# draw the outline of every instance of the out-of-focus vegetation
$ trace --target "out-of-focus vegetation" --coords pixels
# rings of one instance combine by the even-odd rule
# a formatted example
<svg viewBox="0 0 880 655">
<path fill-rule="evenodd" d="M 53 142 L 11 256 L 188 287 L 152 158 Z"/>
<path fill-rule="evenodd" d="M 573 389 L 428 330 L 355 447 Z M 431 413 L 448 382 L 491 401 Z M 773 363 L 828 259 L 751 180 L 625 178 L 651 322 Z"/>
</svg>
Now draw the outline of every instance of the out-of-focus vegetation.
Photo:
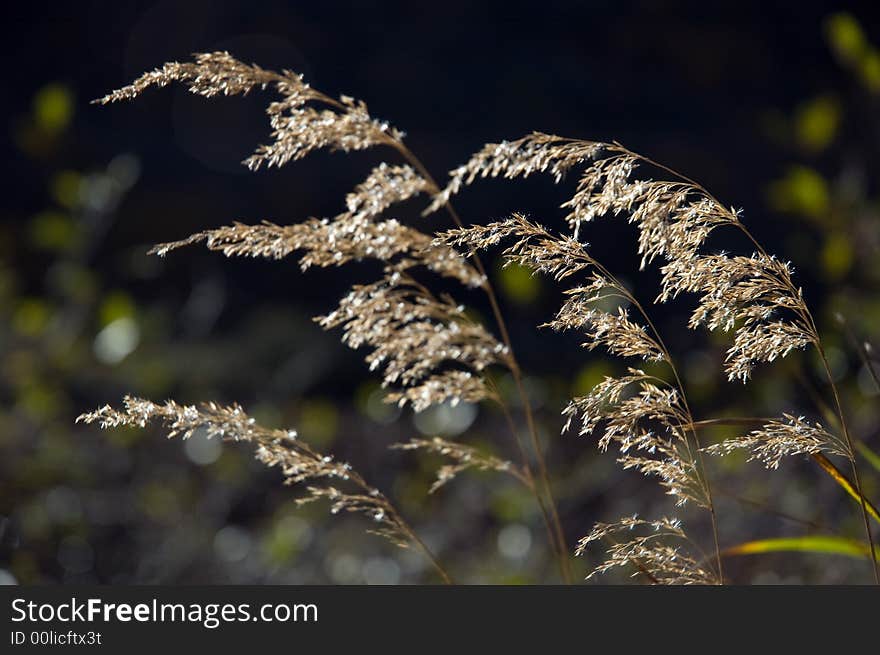
<svg viewBox="0 0 880 655">
<path fill-rule="evenodd" d="M 768 186 L 768 207 L 789 216 L 790 226 L 787 246 L 799 255 L 798 266 L 825 283 L 821 289 L 813 290 L 815 304 L 821 309 L 825 333 L 837 341 L 832 355 L 839 376 L 847 387 L 862 436 L 876 445 L 878 422 L 876 398 L 880 392 L 864 357 L 876 357 L 875 347 L 880 321 L 880 296 L 877 292 L 880 281 L 880 179 L 876 163 L 880 160 L 880 120 L 876 111 L 880 105 L 880 51 L 870 41 L 856 17 L 843 13 L 830 16 L 823 25 L 827 44 L 841 68 L 841 87 L 824 91 L 793 108 L 787 116 L 781 113 L 774 117 L 769 134 L 774 144 L 785 152 L 792 163 Z"/>
</svg>

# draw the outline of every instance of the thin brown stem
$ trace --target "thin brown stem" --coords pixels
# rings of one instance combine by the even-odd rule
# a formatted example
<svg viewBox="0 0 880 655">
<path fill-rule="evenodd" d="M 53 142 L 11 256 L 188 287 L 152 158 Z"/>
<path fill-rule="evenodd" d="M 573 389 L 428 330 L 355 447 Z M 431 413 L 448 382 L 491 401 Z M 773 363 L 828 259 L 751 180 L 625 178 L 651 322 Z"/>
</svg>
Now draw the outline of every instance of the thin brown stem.
<svg viewBox="0 0 880 655">
<path fill-rule="evenodd" d="M 641 574 L 645 576 L 652 585 L 659 585 L 660 581 L 644 564 L 639 558 L 632 558 L 632 563 L 634 564 Z M 607 536 L 603 539 L 612 546 L 619 544 L 616 540 L 609 536 Z"/>
<path fill-rule="evenodd" d="M 560 548 L 556 534 L 552 526 L 552 520 L 542 496 L 536 489 L 534 475 L 525 448 L 507 404 L 497 395 L 497 401 L 507 424 L 509 430 L 513 436 L 522 460 L 525 477 L 523 481 L 535 496 L 543 517 L 551 547 L 559 554 Z M 560 573 L 564 576 L 560 560 Z"/>
<path fill-rule="evenodd" d="M 536 489 L 534 477 L 523 444 L 508 407 L 499 398 L 498 402 L 501 408 L 511 434 L 513 434 L 524 463 L 524 471 L 525 475 L 522 480 L 529 490 L 534 494 L 543 516 L 548 535 L 548 540 L 552 548 L 557 554 L 563 551 L 564 545 L 559 544 L 556 532 L 553 528 L 552 519 L 542 496 Z M 566 572 L 562 565 L 562 559 L 557 557 L 561 575 L 565 580 Z"/>
<path fill-rule="evenodd" d="M 684 407 L 691 425 L 691 432 L 694 439 L 702 482 L 705 487 L 710 516 L 719 581 L 723 584 L 723 569 L 717 522 L 717 516 L 710 482 L 708 477 L 697 431 L 693 427 L 693 415 L 689 406 L 683 384 L 669 351 L 657 329 L 640 304 L 636 301 L 636 305 L 642 313 L 657 338 L 659 344 L 664 352 L 680 392 Z"/>
<path fill-rule="evenodd" d="M 710 426 L 725 425 L 759 425 L 764 424 L 775 419 L 763 417 L 720 417 L 722 418 L 709 419 L 694 421 L 692 425 L 697 428 Z"/>
<path fill-rule="evenodd" d="M 813 343 L 819 353 L 825 372 L 830 384 L 843 434 L 850 452 L 850 457 L 856 489 L 861 499 L 860 503 L 866 535 L 871 548 L 872 562 L 872 570 L 876 583 L 880 585 L 880 573 L 878 569 L 876 553 L 873 546 L 874 542 L 869 523 L 865 497 L 862 491 L 853 441 L 847 426 L 839 393 L 823 348 L 814 319 L 803 300 L 795 310 L 812 333 Z M 615 146 L 621 152 L 636 157 L 649 164 L 667 172 L 686 182 L 702 193 L 730 216 L 732 224 L 738 227 L 760 253 L 765 257 L 769 256 L 766 251 L 734 213 L 728 210 L 704 187 L 694 180 L 662 164 L 631 151 L 615 141 Z M 782 281 L 795 298 L 801 299 L 800 290 L 795 287 L 787 274 Z"/>
<path fill-rule="evenodd" d="M 800 518 L 772 507 L 763 502 L 743 497 L 737 494 L 727 492 L 722 489 L 717 489 L 716 492 L 720 495 L 731 499 L 739 503 L 753 508 L 758 511 L 773 515 L 788 521 L 800 524 L 818 530 L 823 530 L 825 526 L 819 522 L 807 519 Z"/>
<path fill-rule="evenodd" d="M 857 500 L 860 504 L 865 503 L 867 512 L 880 523 L 880 513 L 867 497 L 860 493 L 852 482 L 821 452 L 810 453 L 811 459 L 842 488 L 852 497 Z M 694 422 L 693 426 L 697 428 L 721 425 L 761 425 L 776 419 L 761 417 L 728 417 L 726 418 L 709 419 Z M 862 442 L 854 440 L 857 446 Z"/>
<path fill-rule="evenodd" d="M 394 521 L 402 531 L 419 549 L 434 568 L 446 584 L 454 584 L 451 577 L 446 571 L 434 554 L 416 533 L 414 529 L 401 515 L 397 509 L 384 494 L 380 494 L 385 510 L 389 516 L 394 516 Z M 370 497 L 375 497 L 377 493 L 376 489 L 367 483 L 361 475 L 355 472 L 350 472 L 350 481 Z M 315 452 L 303 442 L 297 442 L 299 447 L 317 456 Z"/>
<path fill-rule="evenodd" d="M 453 585 L 454 583 L 450 575 L 445 570 L 439 562 L 436 557 L 428 547 L 418 536 L 414 531 L 410 530 L 410 537 L 423 553 L 443 580 L 446 585 Z"/>
<path fill-rule="evenodd" d="M 532 409 L 525 390 L 518 365 L 511 355 L 512 373 L 519 395 L 522 400 L 529 433 L 536 456 L 540 475 L 548 501 L 553 527 L 559 547 L 563 578 L 568 583 L 572 582 L 569 559 L 568 550 L 557 509 L 553 496 L 545 460 L 542 454 L 542 444 L 540 443 L 534 420 Z"/>
<path fill-rule="evenodd" d="M 489 379 L 489 387 L 493 394 L 493 398 L 496 402 L 501 411 L 507 426 L 514 438 L 518 453 L 522 462 L 523 469 L 528 478 L 530 487 L 534 488 L 534 476 L 524 444 L 518 432 L 515 428 L 515 424 L 508 405 L 504 402 L 499 391 L 493 381 Z"/>
<path fill-rule="evenodd" d="M 863 364 L 868 371 L 878 391 L 880 391 L 880 377 L 872 360 L 868 351 L 870 345 L 865 342 L 861 342 L 851 328 L 843 315 L 838 313 L 836 319 L 843 329 L 851 343 L 857 352 Z"/>
<path fill-rule="evenodd" d="M 657 328 L 644 308 L 635 296 L 606 268 L 597 261 L 592 260 L 593 265 L 615 285 L 638 310 L 652 331 L 669 367 L 673 374 L 687 417 L 689 425 L 682 425 L 683 430 L 690 428 L 694 441 L 701 480 L 706 492 L 713 536 L 715 555 L 719 581 L 723 584 L 723 569 L 717 525 L 717 518 L 713 500 L 711 487 L 707 474 L 698 435 L 694 426 L 694 419 L 688 403 L 684 387 L 670 352 Z M 691 458 L 694 457 L 685 438 L 685 445 Z"/>
<path fill-rule="evenodd" d="M 868 539 L 871 555 L 871 562 L 875 583 L 880 585 L 880 570 L 877 563 L 877 556 L 874 546 L 874 541 L 868 515 L 867 502 L 863 492 L 858 467 L 856 463 L 856 453 L 854 444 L 848 429 L 843 410 L 841 399 L 828 362 L 824 349 L 818 339 L 815 343 L 831 386 L 832 392 L 840 419 L 842 429 L 849 451 L 852 471 L 856 489 L 860 497 L 860 504 L 865 531 Z"/>
<path fill-rule="evenodd" d="M 507 325 L 485 267 L 476 251 L 471 253 L 471 257 L 477 270 L 484 279 L 482 287 L 488 300 L 503 343 L 507 350 L 510 370 L 522 405 L 530 438 L 534 452 L 540 478 L 549 508 L 549 517 L 555 539 L 563 579 L 568 583 L 572 581 L 567 547 L 551 485 L 541 442 L 535 424 L 532 407 L 523 384 L 521 370 L 515 356 Z M 397 140 L 389 139 L 388 143 L 427 181 L 433 193 L 439 193 L 441 189 L 428 170 L 409 148 Z M 445 207 L 456 226 L 460 228 L 464 227 L 462 220 L 451 203 L 446 202 Z M 540 505 L 544 503 L 540 498 L 540 491 L 535 487 L 534 492 Z"/>
<path fill-rule="evenodd" d="M 840 429 L 840 424 L 839 419 L 833 407 L 822 396 L 816 386 L 810 379 L 802 367 L 796 367 L 793 374 L 814 405 L 826 421 L 835 426 L 835 429 Z"/>
</svg>

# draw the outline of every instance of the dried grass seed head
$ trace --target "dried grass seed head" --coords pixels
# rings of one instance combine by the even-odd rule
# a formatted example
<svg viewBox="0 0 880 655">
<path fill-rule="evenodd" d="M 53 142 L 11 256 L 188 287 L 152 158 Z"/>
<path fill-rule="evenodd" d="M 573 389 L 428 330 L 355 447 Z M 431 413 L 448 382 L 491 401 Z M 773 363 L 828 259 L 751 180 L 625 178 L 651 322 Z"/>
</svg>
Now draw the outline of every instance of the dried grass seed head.
<svg viewBox="0 0 880 655">
<path fill-rule="evenodd" d="M 400 450 L 417 451 L 435 454 L 451 460 L 451 463 L 444 465 L 438 470 L 436 479 L 428 492 L 433 493 L 454 479 L 458 474 L 471 469 L 483 471 L 493 471 L 512 474 L 525 482 L 526 476 L 514 464 L 483 452 L 476 448 L 437 437 L 430 439 L 413 439 L 407 442 L 395 444 L 391 447 Z"/>
<path fill-rule="evenodd" d="M 576 556 L 581 556 L 598 541 L 609 541 L 606 558 L 588 574 L 587 579 L 606 573 L 616 568 L 633 569 L 632 577 L 647 576 L 654 584 L 673 585 L 706 585 L 719 583 L 717 575 L 703 567 L 700 561 L 683 550 L 682 546 L 669 546 L 666 542 L 674 539 L 685 545 L 690 541 L 677 518 L 664 518 L 657 520 L 644 520 L 634 515 L 625 517 L 614 523 L 597 523 L 589 535 L 582 538 L 577 545 Z M 626 534 L 626 541 L 615 541 L 620 534 Z"/>
<path fill-rule="evenodd" d="M 715 455 L 722 456 L 741 450 L 748 452 L 748 461 L 759 460 L 769 469 L 777 469 L 783 458 L 795 455 L 810 455 L 818 453 L 825 453 L 841 456 L 851 460 L 855 457 L 842 438 L 829 432 L 818 422 L 810 424 L 803 416 L 784 414 L 781 420 L 773 420 L 746 435 L 726 440 L 704 448 L 705 452 Z"/>
<path fill-rule="evenodd" d="M 126 396 L 121 409 L 105 406 L 77 417 L 77 422 L 96 423 L 103 429 L 130 426 L 144 428 L 151 423 L 161 423 L 168 431 L 168 437 L 190 438 L 197 430 L 203 430 L 209 438 L 246 442 L 254 445 L 256 459 L 269 467 L 276 467 L 283 473 L 285 485 L 306 484 L 307 495 L 296 501 L 301 504 L 323 499 L 331 500 L 331 513 L 346 511 L 366 515 L 376 526 L 371 531 L 381 535 L 398 545 L 406 547 L 412 539 L 412 533 L 385 495 L 370 485 L 348 464 L 316 451 L 296 436 L 296 431 L 263 428 L 238 405 L 226 406 L 211 402 L 199 406 L 179 404 L 171 400 L 160 405 L 144 399 Z M 347 491 L 340 489 L 344 484 L 353 490 Z"/>
</svg>

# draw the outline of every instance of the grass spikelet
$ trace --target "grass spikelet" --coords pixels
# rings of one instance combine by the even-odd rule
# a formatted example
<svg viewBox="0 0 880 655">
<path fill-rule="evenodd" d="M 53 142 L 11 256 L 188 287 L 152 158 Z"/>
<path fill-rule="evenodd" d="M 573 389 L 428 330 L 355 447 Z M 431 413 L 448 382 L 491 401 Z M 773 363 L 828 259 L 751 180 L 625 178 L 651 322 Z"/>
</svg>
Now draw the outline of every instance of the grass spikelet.
<svg viewBox="0 0 880 655">
<path fill-rule="evenodd" d="M 77 422 L 96 423 L 103 429 L 125 426 L 144 428 L 151 423 L 159 423 L 168 430 L 168 437 L 190 438 L 197 430 L 204 430 L 206 437 L 253 444 L 256 459 L 267 466 L 279 468 L 287 485 L 306 485 L 306 495 L 296 500 L 299 505 L 320 500 L 329 500 L 332 514 L 343 512 L 357 513 L 369 519 L 374 525 L 369 531 L 383 537 L 398 546 L 406 548 L 415 545 L 423 551 L 445 579 L 449 578 L 384 493 L 369 484 L 348 464 L 316 451 L 300 439 L 294 430 L 267 429 L 261 426 L 238 405 L 224 406 L 210 401 L 199 406 L 179 404 L 170 400 L 160 405 L 144 399 L 126 396 L 121 409 L 105 406 L 77 417 Z"/>
<path fill-rule="evenodd" d="M 526 473 L 509 461 L 500 459 L 482 452 L 475 448 L 436 437 L 432 439 L 413 439 L 407 442 L 391 445 L 393 449 L 412 451 L 418 451 L 436 454 L 451 460 L 451 463 L 443 466 L 438 470 L 436 479 L 430 488 L 429 493 L 433 493 L 454 479 L 458 474 L 471 469 L 500 472 L 512 475 L 528 486 L 532 484 Z"/>
</svg>

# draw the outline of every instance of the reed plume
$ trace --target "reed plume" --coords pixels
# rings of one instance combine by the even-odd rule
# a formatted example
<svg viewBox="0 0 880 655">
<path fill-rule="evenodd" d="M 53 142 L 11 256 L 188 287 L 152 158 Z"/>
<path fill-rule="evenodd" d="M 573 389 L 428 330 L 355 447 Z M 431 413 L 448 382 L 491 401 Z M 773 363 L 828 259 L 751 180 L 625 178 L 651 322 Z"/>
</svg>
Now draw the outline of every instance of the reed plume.
<svg viewBox="0 0 880 655">
<path fill-rule="evenodd" d="M 688 543 L 689 539 L 677 519 L 665 517 L 657 520 L 644 520 L 635 515 L 630 517 L 625 517 L 614 523 L 597 523 L 591 532 L 578 542 L 576 554 L 581 555 L 596 541 L 607 541 L 611 543 L 608 552 L 608 558 L 588 575 L 588 579 L 616 568 L 631 569 L 635 563 L 633 577 L 644 575 L 654 584 L 672 585 L 713 584 L 717 581 L 715 574 L 705 569 L 698 560 L 683 553 L 680 546 L 670 546 L 669 542 Z M 618 543 L 613 539 L 621 533 L 627 534 L 628 541 Z M 631 533 L 643 531 L 647 533 L 632 538 Z"/>
<path fill-rule="evenodd" d="M 517 140 L 485 145 L 440 186 L 404 142 L 404 132 L 371 116 L 365 103 L 347 96 L 334 98 L 311 87 L 297 73 L 269 71 L 219 52 L 196 55 L 192 63 L 168 63 L 97 101 L 102 104 L 133 99 L 150 88 L 179 82 L 204 98 L 270 89 L 278 96 L 266 108 L 271 138 L 243 162 L 252 170 L 289 164 L 319 149 L 351 151 L 383 146 L 403 162 L 378 164 L 345 198 L 345 209 L 333 217 L 310 217 L 292 224 L 238 222 L 157 246 L 150 251 L 161 256 L 197 242 L 224 255 L 281 259 L 296 256 L 301 269 L 335 267 L 367 259 L 382 263 L 380 278 L 354 285 L 334 310 L 315 319 L 324 329 L 340 328 L 346 346 L 366 349 L 369 369 L 380 372 L 387 401 L 419 411 L 441 403 L 493 401 L 502 409 L 520 464 L 445 439 L 413 439 L 394 448 L 426 452 L 446 459 L 429 491 L 434 492 L 469 469 L 511 474 L 535 495 L 564 581 L 571 578 L 568 548 L 534 416 L 504 317 L 478 252 L 499 247 L 505 260 L 570 285 L 556 315 L 540 327 L 580 332 L 586 350 L 603 348 L 612 356 L 655 364 L 665 373 L 649 374 L 632 365 L 625 376 L 607 377 L 584 396 L 573 398 L 563 410 L 564 432 L 576 426 L 581 435 L 596 435 L 600 451 L 615 447 L 621 466 L 656 479 L 677 507 L 694 504 L 711 527 L 715 558 L 707 557 L 674 516 L 653 520 L 630 515 L 612 523 L 597 523 L 572 554 L 581 555 L 600 541 L 608 544 L 607 557 L 590 576 L 626 566 L 652 582 L 670 584 L 725 583 L 716 510 L 703 453 L 719 455 L 742 449 L 774 470 L 782 458 L 798 454 L 842 456 L 850 461 L 872 554 L 873 541 L 851 437 L 818 330 L 789 263 L 768 254 L 746 228 L 739 210 L 726 207 L 697 182 L 618 144 L 579 140 L 535 132 Z M 643 304 L 581 238 L 587 224 L 607 215 L 620 216 L 636 227 L 641 270 L 656 262 L 662 276 L 655 304 L 665 303 L 686 293 L 698 296 L 688 327 L 733 332 L 723 368 L 728 380 L 747 383 L 757 365 L 785 357 L 795 350 L 815 347 L 827 373 L 841 427 L 840 435 L 790 412 L 745 435 L 703 447 L 695 420 L 677 363 Z M 105 407 L 79 418 L 108 427 L 162 421 L 174 435 L 205 429 L 210 435 L 256 443 L 258 460 L 281 469 L 289 483 L 311 483 L 302 502 L 328 498 L 335 510 L 365 514 L 379 524 L 378 532 L 399 545 L 416 544 L 448 581 L 444 570 L 386 498 L 345 465 L 312 450 L 289 433 L 259 428 L 239 407 L 160 405 L 128 397 L 121 411 Z M 466 187 L 484 178 L 518 179 L 543 172 L 559 183 L 578 169 L 573 197 L 562 204 L 567 232 L 560 234 L 518 213 L 503 221 L 465 226 L 451 202 Z M 422 196 L 425 216 L 444 209 L 456 227 L 433 235 L 387 215 L 399 204 Z M 449 294 L 433 291 L 437 277 L 483 293 L 492 310 L 495 330 L 472 318 L 466 307 Z M 707 238 L 722 226 L 738 230 L 755 251 L 744 255 L 707 251 Z M 523 430 L 489 373 L 494 367 L 511 373 L 522 407 Z M 636 173 L 645 168 L 668 174 L 669 181 L 638 177 Z"/>
<path fill-rule="evenodd" d="M 198 407 L 167 401 L 162 405 L 126 395 L 121 409 L 105 406 L 77 417 L 77 422 L 97 423 L 103 430 L 123 426 L 144 428 L 151 422 L 161 423 L 168 431 L 168 438 L 179 437 L 185 440 L 201 429 L 207 437 L 233 442 L 244 442 L 254 446 L 256 459 L 269 467 L 278 467 L 287 485 L 306 484 L 306 495 L 297 499 L 297 504 L 301 505 L 319 500 L 328 500 L 331 504 L 331 513 L 349 512 L 366 516 L 375 525 L 369 531 L 383 537 L 399 547 L 417 546 L 435 567 L 444 580 L 451 581 L 431 552 L 384 494 L 370 485 L 347 463 L 335 460 L 332 456 L 318 452 L 300 439 L 295 430 L 268 429 L 261 426 L 238 405 L 225 406 L 210 401 Z"/>
<path fill-rule="evenodd" d="M 301 268 L 341 266 L 349 262 L 372 258 L 385 264 L 384 276 L 374 283 L 354 286 L 335 311 L 316 319 L 324 328 L 344 327 L 343 341 L 355 349 L 365 345 L 374 349 L 367 359 L 372 369 L 385 368 L 384 385 L 402 385 L 389 391 L 389 402 L 412 403 L 420 410 L 445 400 L 475 402 L 492 396 L 479 375 L 488 365 L 504 361 L 505 349 L 484 328 L 466 319 L 463 307 L 446 295 L 439 299 L 415 278 L 412 270 L 421 268 L 458 281 L 467 287 L 479 287 L 486 278 L 454 250 L 433 245 L 431 236 L 382 215 L 395 205 L 430 190 L 431 184 L 410 165 L 381 163 L 345 199 L 346 210 L 333 218 L 310 218 L 297 224 L 281 225 L 266 221 L 255 225 L 241 223 L 193 234 L 185 239 L 156 246 L 149 252 L 163 256 L 178 248 L 200 242 L 226 255 L 280 259 L 296 254 Z M 300 75 L 287 71 L 277 73 L 238 61 L 225 52 L 196 55 L 194 63 L 169 63 L 97 101 L 103 104 L 135 98 L 149 88 L 183 81 L 194 94 L 205 96 L 245 94 L 254 89 L 272 88 L 282 98 L 267 106 L 273 142 L 258 149 L 244 164 L 256 171 L 261 165 L 281 166 L 320 148 L 355 150 L 380 145 L 400 145 L 403 133 L 369 116 L 365 103 L 343 96 L 336 100 L 308 86 Z M 429 358 L 420 357 L 420 349 L 434 354 Z M 450 363 L 460 368 L 443 370 Z"/>
<path fill-rule="evenodd" d="M 162 87 L 176 81 L 186 84 L 191 92 L 205 97 L 244 94 L 256 89 L 272 89 L 281 97 L 267 106 L 272 142 L 261 146 L 243 163 L 253 170 L 265 166 L 282 166 L 320 148 L 349 151 L 379 146 L 389 146 L 407 161 L 400 165 L 381 163 L 346 198 L 346 211 L 332 218 L 311 218 L 299 224 L 281 225 L 266 221 L 253 226 L 241 222 L 156 246 L 151 252 L 162 256 L 178 248 L 200 242 L 229 256 L 284 258 L 297 252 L 301 268 L 337 266 L 369 257 L 385 263 L 382 278 L 372 283 L 355 285 L 335 311 L 315 319 L 325 328 L 343 327 L 343 341 L 354 348 L 371 347 L 367 360 L 372 370 L 383 370 L 383 385 L 389 388 L 387 400 L 401 405 L 410 403 L 417 412 L 442 402 L 504 402 L 484 376 L 486 369 L 495 364 L 509 369 L 517 382 L 542 486 L 531 485 L 545 520 L 564 577 L 568 577 L 567 553 L 537 433 L 503 318 L 479 257 L 470 261 L 451 248 L 434 244 L 431 236 L 383 215 L 395 205 L 425 192 L 435 197 L 441 189 L 403 142 L 403 132 L 370 117 L 366 104 L 343 95 L 338 100 L 312 88 L 291 71 L 274 72 L 240 62 L 224 52 L 196 55 L 194 63 L 170 63 L 138 78 L 135 82 L 96 101 L 102 104 L 133 99 L 151 87 Z M 483 290 L 491 302 L 502 338 L 499 342 L 486 328 L 468 318 L 463 307 L 447 294 L 437 295 L 419 280 L 422 269 Z M 512 421 L 514 439 L 530 481 L 535 479 L 529 458 Z M 461 224 L 454 210 L 446 205 L 452 219 Z"/>
<path fill-rule="evenodd" d="M 827 430 L 818 422 L 812 424 L 803 417 L 784 414 L 783 419 L 770 421 L 760 428 L 740 437 L 732 438 L 705 448 L 706 452 L 722 456 L 738 450 L 745 450 L 749 452 L 749 460 L 761 460 L 769 469 L 777 469 L 782 459 L 789 456 L 803 454 L 812 455 L 823 452 L 849 459 L 853 459 L 853 454 L 848 448 L 845 440 Z"/>
<path fill-rule="evenodd" d="M 554 320 L 543 325 L 558 330 L 578 330 L 587 338 L 583 345 L 590 350 L 602 346 L 612 355 L 666 363 L 674 375 L 674 383 L 632 368 L 623 378 L 607 378 L 596 386 L 588 396 L 573 399 L 563 412 L 567 419 L 563 433 L 577 420 L 581 425 L 580 434 L 590 435 L 602 424 L 605 428 L 598 445 L 603 452 L 613 442 L 619 450 L 619 461 L 625 469 L 635 469 L 647 476 L 656 476 L 667 494 L 674 496 L 679 507 L 690 501 L 710 511 L 714 527 L 714 506 L 710 487 L 699 458 L 699 445 L 695 431 L 689 429 L 693 422 L 672 357 L 642 306 L 625 286 L 574 236 L 557 236 L 519 213 L 504 221 L 449 231 L 439 236 L 435 243 L 477 249 L 486 249 L 507 241 L 512 243 L 501 250 L 507 264 L 514 263 L 548 275 L 557 281 L 583 277 L 586 283 L 566 290 L 566 299 Z M 615 567 L 610 562 L 630 554 L 634 563 L 654 581 L 664 577 L 660 557 L 634 557 L 633 552 L 645 552 L 646 545 L 638 539 L 609 551 L 609 559 L 592 573 L 605 572 Z M 622 306 L 612 313 L 595 305 L 609 299 L 633 303 L 648 326 L 632 321 Z M 716 540 L 716 571 L 710 575 L 695 569 L 693 580 L 722 581 L 720 554 Z M 575 554 L 582 554 L 596 538 L 582 538 Z M 683 568 L 690 559 L 680 552 L 678 563 Z M 615 530 L 609 525 L 601 530 L 603 537 Z M 665 532 L 652 538 L 652 542 L 671 535 Z M 631 396 L 629 391 L 635 385 L 639 391 Z"/>
<path fill-rule="evenodd" d="M 805 429 L 800 421 L 776 421 L 745 438 L 711 449 L 714 454 L 742 447 L 751 448 L 755 456 L 771 463 L 777 460 L 768 454 L 817 453 L 817 440 L 822 441 L 822 449 L 850 460 L 873 564 L 875 579 L 880 583 L 868 512 L 842 403 L 817 328 L 800 288 L 794 283 L 791 265 L 768 254 L 743 224 L 740 211 L 725 206 L 697 182 L 620 144 L 575 140 L 536 132 L 518 140 L 486 145 L 465 164 L 450 172 L 450 182 L 438 198 L 447 199 L 480 178 L 501 176 L 510 179 L 525 177 L 537 172 L 550 173 L 558 184 L 573 167 L 584 164 L 574 196 L 563 204 L 574 241 L 578 239 L 581 226 L 605 215 L 622 215 L 639 230 L 637 252 L 642 256 L 641 269 L 660 257 L 662 282 L 656 302 L 666 302 L 684 292 L 700 294 L 699 302 L 690 319 L 689 326 L 734 332 L 733 344 L 726 353 L 725 370 L 729 379 L 747 382 L 756 364 L 784 357 L 794 350 L 813 346 L 819 354 L 830 384 L 843 434 L 837 439 L 821 428 Z M 617 354 L 650 354 L 638 328 L 631 326 L 622 311 L 617 318 L 602 316 L 606 326 L 597 332 L 594 326 L 591 343 L 607 345 L 612 324 L 618 332 L 610 341 Z M 750 256 L 701 252 L 707 238 L 718 227 L 731 227 L 740 231 L 756 250 Z M 527 252 L 527 242 L 536 236 L 513 225 L 521 222 L 516 219 L 491 231 L 474 231 L 474 239 L 488 247 L 511 235 L 521 238 L 509 253 Z M 595 325 L 593 315 L 581 306 L 563 312 L 563 323 Z M 641 164 L 672 175 L 673 181 L 638 179 L 632 175 Z M 519 258 L 539 271 L 557 273 L 533 255 Z M 668 357 L 683 405 L 687 409 L 681 379 Z M 640 304 L 623 288 L 614 290 L 635 305 L 650 323 Z M 587 297 L 601 291 L 598 280 L 585 286 Z M 631 336 L 637 347 L 627 344 L 624 335 Z M 569 294 L 576 296 L 583 292 L 572 289 Z"/>
</svg>

